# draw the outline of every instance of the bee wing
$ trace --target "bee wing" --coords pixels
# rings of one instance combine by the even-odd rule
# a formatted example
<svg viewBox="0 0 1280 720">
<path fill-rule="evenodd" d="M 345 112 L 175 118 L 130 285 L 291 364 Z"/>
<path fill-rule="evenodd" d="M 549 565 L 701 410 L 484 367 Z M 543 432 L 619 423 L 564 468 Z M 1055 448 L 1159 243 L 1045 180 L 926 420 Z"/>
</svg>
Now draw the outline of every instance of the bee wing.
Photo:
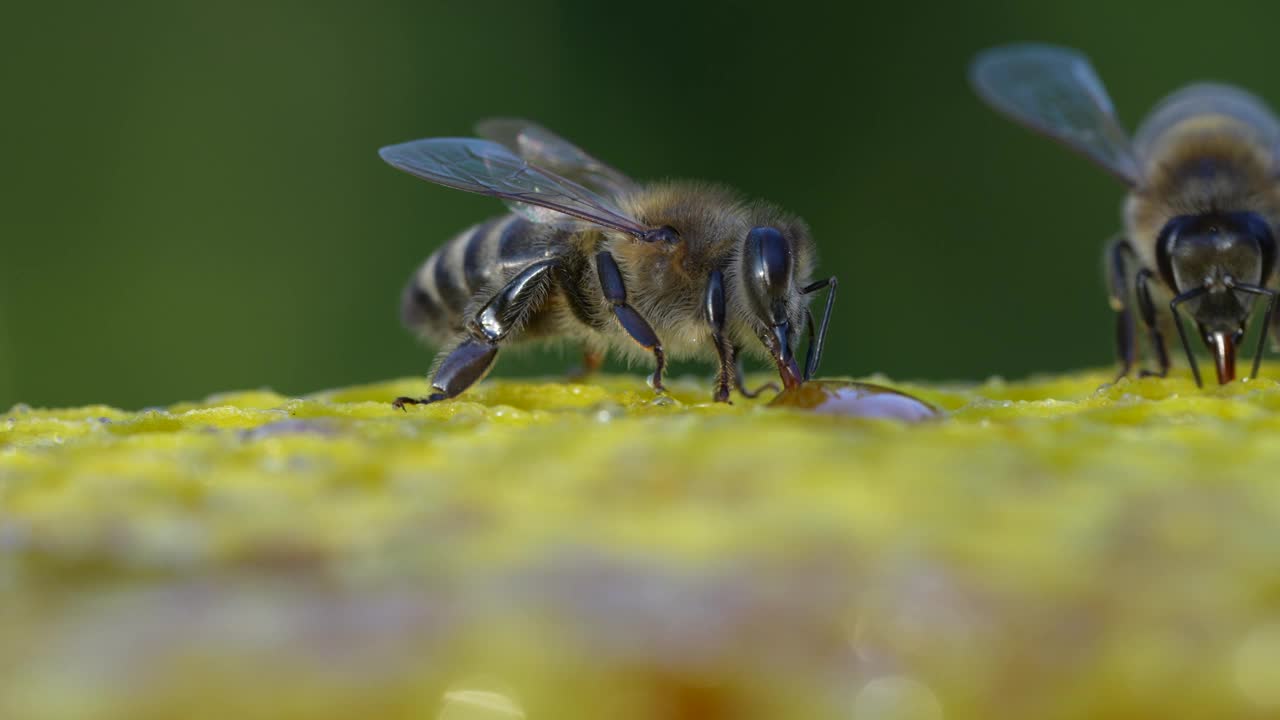
<svg viewBox="0 0 1280 720">
<path fill-rule="evenodd" d="M 1181 88 L 1162 100 L 1141 123 L 1134 137 L 1134 147 L 1138 157 L 1145 158 L 1150 154 L 1167 131 L 1188 118 L 1203 116 L 1226 116 L 1248 128 L 1258 143 L 1271 149 L 1276 159 L 1280 161 L 1280 121 L 1265 102 L 1251 93 L 1235 86 L 1213 83 L 1198 83 Z"/>
<path fill-rule="evenodd" d="M 1113 106 L 1102 83 L 1085 56 L 1072 50 L 1045 45 L 1026 44 L 993 48 L 980 53 L 971 64 L 970 79 L 978 95 L 994 108 L 1018 122 L 1059 141 L 1094 161 L 1130 185 L 1140 183 L 1140 170 L 1131 143 L 1116 117 Z"/>
<path fill-rule="evenodd" d="M 634 190 L 637 184 L 624 174 L 590 155 L 575 145 L 537 123 L 519 118 L 488 118 L 477 124 L 476 131 L 480 137 L 498 142 L 528 161 L 592 189 L 597 189 L 609 196 L 615 196 Z"/>
<path fill-rule="evenodd" d="M 530 164 L 495 142 L 471 138 L 433 138 L 412 141 L 382 148 L 378 154 L 392 166 L 423 179 L 452 188 L 500 198 L 514 204 L 513 208 L 534 222 L 555 223 L 570 221 L 566 216 L 644 238 L 647 229 L 610 201 L 572 181 Z"/>
</svg>

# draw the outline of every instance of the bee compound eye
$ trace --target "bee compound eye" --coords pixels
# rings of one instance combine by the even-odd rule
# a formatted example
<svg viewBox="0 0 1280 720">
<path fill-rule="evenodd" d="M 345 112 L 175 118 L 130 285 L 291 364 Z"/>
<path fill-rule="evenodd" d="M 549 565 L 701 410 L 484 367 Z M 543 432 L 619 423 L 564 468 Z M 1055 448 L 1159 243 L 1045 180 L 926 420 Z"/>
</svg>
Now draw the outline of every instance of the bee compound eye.
<svg viewBox="0 0 1280 720">
<path fill-rule="evenodd" d="M 748 235 L 744 260 L 746 273 L 760 293 L 760 299 L 765 306 L 772 304 L 767 301 L 780 297 L 790 282 L 792 266 L 792 256 L 790 244 L 780 231 L 774 227 L 760 226 L 752 229 Z"/>
</svg>

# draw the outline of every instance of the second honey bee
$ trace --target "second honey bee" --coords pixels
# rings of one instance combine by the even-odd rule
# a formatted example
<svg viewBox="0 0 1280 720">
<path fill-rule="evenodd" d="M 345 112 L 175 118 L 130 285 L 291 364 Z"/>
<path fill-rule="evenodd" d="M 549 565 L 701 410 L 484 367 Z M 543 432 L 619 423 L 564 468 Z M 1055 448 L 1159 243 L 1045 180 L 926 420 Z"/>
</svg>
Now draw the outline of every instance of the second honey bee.
<svg viewBox="0 0 1280 720">
<path fill-rule="evenodd" d="M 1108 279 L 1112 305 L 1118 313 L 1116 339 L 1122 377 L 1132 370 L 1136 356 L 1135 309 L 1149 335 L 1157 375 L 1164 376 L 1170 367 L 1162 327 L 1168 327 L 1153 298 L 1163 296 L 1198 386 L 1202 381 L 1183 318 L 1187 314 L 1213 358 L 1219 384 L 1236 378 L 1236 352 L 1256 303 L 1264 306 L 1265 320 L 1254 355 L 1251 378 L 1256 376 L 1266 336 L 1275 316 L 1276 229 L 1280 220 L 1280 122 L 1264 102 L 1248 92 L 1229 85 L 1205 83 L 1189 85 L 1161 100 L 1130 140 L 1117 119 L 1109 97 L 1086 57 L 1072 50 L 1042 45 L 1017 45 L 986 50 L 972 63 L 971 80 L 980 96 L 999 111 L 1085 155 L 1130 186 L 1123 213 L 1123 234 L 1107 247 Z"/>
<path fill-rule="evenodd" d="M 655 364 L 651 384 L 660 392 L 667 358 L 703 358 L 717 363 L 713 400 L 728 402 L 731 386 L 751 397 L 742 383 L 740 356 L 747 351 L 775 364 L 784 387 L 793 388 L 814 375 L 819 364 L 836 291 L 835 277 L 811 282 L 816 249 L 804 222 L 762 202 L 743 202 L 735 193 L 717 186 L 677 182 L 639 184 L 542 127 L 524 120 L 500 119 L 480 123 L 480 138 L 435 138 L 384 147 L 379 153 L 390 165 L 433 183 L 503 199 L 513 212 L 464 230 L 429 257 L 408 283 L 401 302 L 405 325 L 446 348 L 439 356 L 427 397 L 396 399 L 395 406 L 429 403 L 457 396 L 488 374 L 501 348 L 519 341 L 571 339 L 583 345 L 588 370 L 610 349 Z M 809 295 L 830 288 L 818 331 L 808 307 Z M 804 332 L 809 344 L 802 370 L 794 354 Z"/>
</svg>

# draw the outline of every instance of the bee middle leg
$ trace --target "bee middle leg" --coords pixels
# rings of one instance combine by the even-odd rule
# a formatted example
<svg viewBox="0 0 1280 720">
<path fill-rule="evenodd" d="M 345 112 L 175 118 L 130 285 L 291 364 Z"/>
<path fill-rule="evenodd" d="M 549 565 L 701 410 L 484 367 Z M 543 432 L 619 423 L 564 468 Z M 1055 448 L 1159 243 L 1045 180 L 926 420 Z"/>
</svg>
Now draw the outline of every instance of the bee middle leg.
<svg viewBox="0 0 1280 720">
<path fill-rule="evenodd" d="M 508 339 L 512 332 L 522 327 L 553 282 L 557 261 L 545 260 L 527 266 L 481 306 L 467 322 L 464 339 L 445 356 L 435 371 L 432 381 L 432 393 L 422 398 L 400 397 L 393 402 L 394 407 L 404 409 L 406 405 L 427 404 L 455 397 L 482 379 L 492 367 L 502 343 Z"/>
<path fill-rule="evenodd" d="M 649 323 L 633 308 L 627 302 L 626 290 L 620 270 L 611 253 L 607 251 L 602 251 L 596 254 L 596 265 L 602 293 L 611 306 L 614 314 L 620 325 L 637 344 L 653 353 L 657 365 L 650 382 L 656 391 L 665 391 L 662 378 L 665 367 L 665 354 L 659 339 Z"/>
</svg>

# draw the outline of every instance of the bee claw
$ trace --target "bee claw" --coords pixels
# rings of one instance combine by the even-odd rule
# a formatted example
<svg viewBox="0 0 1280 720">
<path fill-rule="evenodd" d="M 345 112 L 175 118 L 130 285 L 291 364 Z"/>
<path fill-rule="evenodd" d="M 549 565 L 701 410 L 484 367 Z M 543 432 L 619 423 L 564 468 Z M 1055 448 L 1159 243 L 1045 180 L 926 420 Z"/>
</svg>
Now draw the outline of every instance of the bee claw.
<svg viewBox="0 0 1280 720">
<path fill-rule="evenodd" d="M 738 387 L 740 394 L 749 399 L 753 399 L 757 397 L 766 390 L 770 390 L 776 393 L 782 392 L 776 383 L 768 382 L 752 391 L 743 386 Z"/>
<path fill-rule="evenodd" d="M 663 394 L 667 392 L 667 389 L 662 380 L 662 367 L 660 366 L 658 370 L 647 379 L 647 383 L 657 394 Z"/>
<path fill-rule="evenodd" d="M 406 405 L 427 405 L 447 398 L 443 393 L 433 393 L 432 395 L 422 398 L 414 398 L 406 396 L 402 396 L 395 399 L 392 403 L 392 407 L 407 412 Z"/>
</svg>

